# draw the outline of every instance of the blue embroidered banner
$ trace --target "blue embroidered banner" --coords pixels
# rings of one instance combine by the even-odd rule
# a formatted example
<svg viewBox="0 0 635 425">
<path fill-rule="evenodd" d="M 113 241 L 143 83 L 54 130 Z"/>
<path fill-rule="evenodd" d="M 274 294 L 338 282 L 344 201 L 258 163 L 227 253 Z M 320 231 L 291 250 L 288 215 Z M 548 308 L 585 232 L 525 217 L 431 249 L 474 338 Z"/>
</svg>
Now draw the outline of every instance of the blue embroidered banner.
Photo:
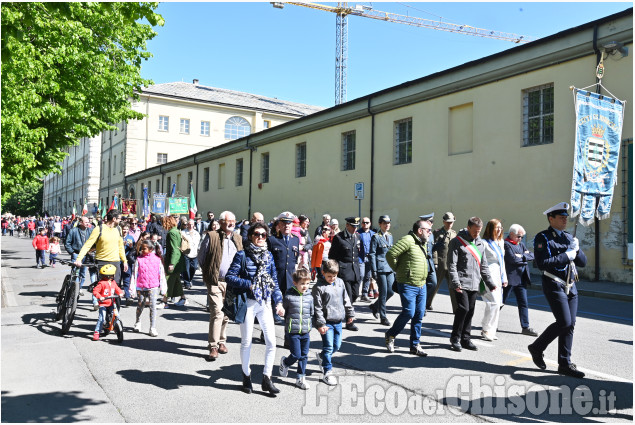
<svg viewBox="0 0 635 425">
<path fill-rule="evenodd" d="M 150 213 L 149 201 L 148 196 L 148 189 L 146 185 L 143 190 L 143 217 L 146 221 L 149 217 Z"/>
<path fill-rule="evenodd" d="M 154 193 L 153 196 L 153 207 L 152 209 L 153 213 L 161 214 L 165 214 L 166 212 L 166 193 Z"/>
<path fill-rule="evenodd" d="M 586 226 L 592 223 L 595 214 L 600 220 L 609 217 L 614 187 L 617 183 L 616 176 L 619 154 L 623 121 L 624 106 L 622 101 L 594 93 L 576 90 L 575 100 L 576 114 L 576 130 L 574 164 L 571 198 L 572 217 L 580 215 L 579 222 Z"/>
</svg>

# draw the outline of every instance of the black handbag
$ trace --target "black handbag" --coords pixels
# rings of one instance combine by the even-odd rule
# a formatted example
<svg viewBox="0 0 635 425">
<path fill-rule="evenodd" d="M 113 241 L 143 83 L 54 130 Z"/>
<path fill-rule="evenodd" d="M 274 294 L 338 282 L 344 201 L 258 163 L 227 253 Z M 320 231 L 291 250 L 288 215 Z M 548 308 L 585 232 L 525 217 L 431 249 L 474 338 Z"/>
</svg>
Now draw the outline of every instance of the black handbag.
<svg viewBox="0 0 635 425">
<path fill-rule="evenodd" d="M 238 288 L 233 288 L 229 285 L 227 285 L 222 311 L 229 319 L 238 324 L 243 323 L 245 319 L 247 307 L 247 300 L 246 291 Z M 244 254 L 241 262 L 240 275 L 246 274 L 246 253 Z M 247 276 L 243 278 L 249 278 Z"/>
</svg>

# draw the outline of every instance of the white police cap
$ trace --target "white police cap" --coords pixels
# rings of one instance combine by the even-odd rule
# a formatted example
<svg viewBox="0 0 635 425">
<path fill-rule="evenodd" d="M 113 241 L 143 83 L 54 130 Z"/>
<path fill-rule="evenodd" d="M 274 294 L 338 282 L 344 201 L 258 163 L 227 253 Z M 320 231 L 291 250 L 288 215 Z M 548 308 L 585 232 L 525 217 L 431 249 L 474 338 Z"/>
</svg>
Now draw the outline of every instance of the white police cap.
<svg viewBox="0 0 635 425">
<path fill-rule="evenodd" d="M 542 213 L 545 215 L 551 216 L 560 215 L 568 216 L 569 214 L 568 215 L 569 204 L 565 202 L 561 202 L 551 207 Z"/>
</svg>

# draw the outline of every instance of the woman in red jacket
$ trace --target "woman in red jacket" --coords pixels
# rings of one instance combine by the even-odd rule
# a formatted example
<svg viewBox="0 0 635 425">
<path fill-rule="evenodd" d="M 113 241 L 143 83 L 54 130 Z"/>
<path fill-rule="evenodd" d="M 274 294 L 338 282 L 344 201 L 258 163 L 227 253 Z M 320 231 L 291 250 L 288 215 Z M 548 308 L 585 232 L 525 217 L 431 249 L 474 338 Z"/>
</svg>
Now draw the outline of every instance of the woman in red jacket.
<svg viewBox="0 0 635 425">
<path fill-rule="evenodd" d="M 38 235 L 34 238 L 32 244 L 36 251 L 36 268 L 43 268 L 45 265 L 45 252 L 49 250 L 49 240 L 46 234 L 46 228 L 41 228 Z"/>
</svg>

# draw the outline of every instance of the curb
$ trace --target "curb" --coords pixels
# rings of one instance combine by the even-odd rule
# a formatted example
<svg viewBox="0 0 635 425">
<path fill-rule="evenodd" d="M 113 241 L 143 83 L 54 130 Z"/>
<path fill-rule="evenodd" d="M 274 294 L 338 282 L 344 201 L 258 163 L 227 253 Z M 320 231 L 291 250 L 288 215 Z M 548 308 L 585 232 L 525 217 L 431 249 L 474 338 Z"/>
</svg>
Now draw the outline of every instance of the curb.
<svg viewBox="0 0 635 425">
<path fill-rule="evenodd" d="M 578 289 L 578 294 L 590 297 L 609 299 L 611 299 L 628 302 L 633 302 L 633 298 L 632 294 L 625 294 L 597 291 L 590 290 Z"/>
</svg>

